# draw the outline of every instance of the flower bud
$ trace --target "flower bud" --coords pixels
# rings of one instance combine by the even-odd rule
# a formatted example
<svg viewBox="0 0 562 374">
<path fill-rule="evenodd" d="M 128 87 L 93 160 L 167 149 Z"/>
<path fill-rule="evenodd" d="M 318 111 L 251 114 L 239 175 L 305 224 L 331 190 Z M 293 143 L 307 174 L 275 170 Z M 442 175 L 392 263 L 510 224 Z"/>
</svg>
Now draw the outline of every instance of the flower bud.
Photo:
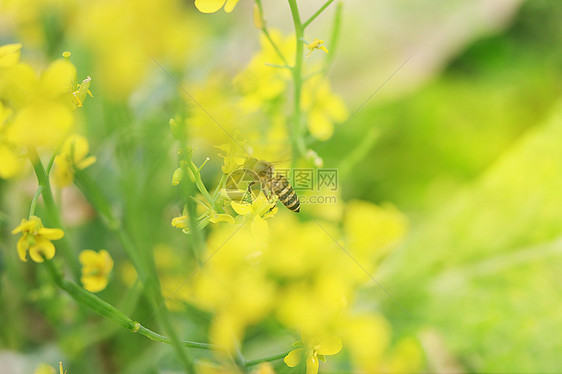
<svg viewBox="0 0 562 374">
<path fill-rule="evenodd" d="M 182 168 L 178 168 L 174 171 L 172 179 L 172 185 L 175 186 L 179 185 L 179 184 L 182 180 L 184 176 L 184 172 Z"/>
<path fill-rule="evenodd" d="M 176 122 L 173 118 L 169 120 L 169 124 L 171 132 L 173 136 L 176 140 L 180 140 L 181 138 L 181 133 L 180 128 L 177 122 Z"/>
<path fill-rule="evenodd" d="M 260 10 L 258 5 L 255 2 L 254 6 L 254 10 L 253 14 L 254 22 L 255 27 L 260 30 L 264 28 L 264 24 L 263 24 Z"/>
</svg>

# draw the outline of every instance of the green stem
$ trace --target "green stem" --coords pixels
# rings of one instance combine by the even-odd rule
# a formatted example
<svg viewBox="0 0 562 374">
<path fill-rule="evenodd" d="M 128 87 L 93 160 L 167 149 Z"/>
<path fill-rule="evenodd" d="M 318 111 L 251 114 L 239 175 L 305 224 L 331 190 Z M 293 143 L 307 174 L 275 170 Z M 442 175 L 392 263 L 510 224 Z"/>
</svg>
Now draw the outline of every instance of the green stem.
<svg viewBox="0 0 562 374">
<path fill-rule="evenodd" d="M 326 68 L 330 65 L 333 60 L 334 56 L 336 55 L 336 51 L 338 46 L 340 31 L 341 27 L 341 23 L 343 8 L 343 2 L 337 2 L 336 7 L 333 24 L 331 37 L 329 45 L 330 49 L 330 52 L 327 57 L 326 62 Z"/>
<path fill-rule="evenodd" d="M 261 0 L 255 0 L 258 7 L 260 17 L 262 25 L 262 26 L 261 30 L 266 37 L 270 44 L 285 66 L 286 67 L 290 68 L 287 62 L 287 61 L 281 51 L 271 37 L 267 28 L 264 15 L 263 8 Z"/>
<path fill-rule="evenodd" d="M 45 263 L 51 277 L 57 286 L 68 293 L 73 299 L 79 303 L 87 306 L 98 314 L 133 332 L 138 333 L 152 340 L 168 344 L 172 344 L 172 340 L 168 337 L 159 334 L 141 325 L 140 323 L 133 320 L 110 304 L 93 294 L 87 291 L 71 281 L 66 280 L 56 267 L 52 260 L 46 260 Z M 218 350 L 216 346 L 210 344 L 183 340 L 180 345 L 187 347 L 210 350 Z"/>
<path fill-rule="evenodd" d="M 295 31 L 295 44 L 296 52 L 295 63 L 292 71 L 294 87 L 294 112 L 291 131 L 290 130 L 293 152 L 292 165 L 293 163 L 293 168 L 298 158 L 306 153 L 306 147 L 304 142 L 301 115 L 301 105 L 302 77 L 302 73 L 304 50 L 303 51 L 304 46 L 302 41 L 304 36 L 304 27 L 301 20 L 296 0 L 288 0 L 293 20 Z"/>
<path fill-rule="evenodd" d="M 187 165 L 188 170 L 193 174 L 195 180 L 194 182 L 199 190 L 203 196 L 209 203 L 214 204 L 214 201 L 203 182 L 201 178 L 200 172 L 192 161 L 188 160 Z"/>
<path fill-rule="evenodd" d="M 148 329 L 141 325 L 139 325 L 139 329 L 136 332 L 154 341 L 160 342 L 168 344 L 172 344 L 172 340 L 168 337 L 159 334 L 149 329 Z M 214 350 L 218 351 L 219 349 L 218 347 L 211 344 L 184 340 L 182 340 L 180 345 L 191 348 L 210 350 Z"/>
<path fill-rule="evenodd" d="M 37 152 L 33 147 L 28 149 L 30 159 L 32 163 L 38 182 L 46 209 L 51 223 L 56 227 L 64 230 L 59 212 L 53 197 L 49 179 Z M 77 258 L 73 252 L 66 236 L 59 240 L 58 245 L 61 249 L 72 271 L 73 277 L 77 282 L 80 278 L 80 265 Z M 34 206 L 32 210 L 36 210 Z"/>
<path fill-rule="evenodd" d="M 217 199 L 218 195 L 219 195 L 222 188 L 223 188 L 226 181 L 226 174 L 222 173 L 221 177 L 213 194 L 213 198 L 214 200 Z"/>
<path fill-rule="evenodd" d="M 35 211 L 38 198 L 41 194 L 43 190 L 43 186 L 39 185 L 35 193 L 30 205 L 29 216 L 29 218 L 34 215 L 35 215 Z"/>
<path fill-rule="evenodd" d="M 309 26 L 327 7 L 332 4 L 334 0 L 329 0 L 303 24 L 303 28 L 305 28 Z"/>
<path fill-rule="evenodd" d="M 162 296 L 160 291 L 160 287 L 153 261 L 149 262 L 147 258 L 141 257 L 141 253 L 135 247 L 129 235 L 114 216 L 111 209 L 110 204 L 98 186 L 83 172 L 75 174 L 75 179 L 77 185 L 103 218 L 109 229 L 115 232 L 125 252 L 133 264 L 142 282 L 146 285 L 150 301 L 155 305 L 161 305 Z M 168 316 L 166 305 L 163 305 L 163 312 L 160 320 L 169 335 L 174 347 L 184 366 L 186 372 L 194 372 L 193 363 L 191 359 L 181 347 L 181 343 L 177 337 Z"/>
<path fill-rule="evenodd" d="M 263 358 L 254 360 L 249 360 L 245 362 L 245 366 L 248 367 L 257 365 L 264 362 L 269 362 L 274 361 L 280 359 L 282 359 L 292 351 L 293 350 L 290 350 L 285 352 Z"/>
</svg>

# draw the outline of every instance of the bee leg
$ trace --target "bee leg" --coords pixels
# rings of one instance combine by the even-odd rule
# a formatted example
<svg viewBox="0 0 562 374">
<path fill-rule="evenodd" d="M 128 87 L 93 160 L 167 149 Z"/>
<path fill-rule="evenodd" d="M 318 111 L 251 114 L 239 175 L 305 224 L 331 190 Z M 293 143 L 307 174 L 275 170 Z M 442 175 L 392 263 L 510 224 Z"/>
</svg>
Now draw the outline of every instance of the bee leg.
<svg viewBox="0 0 562 374">
<path fill-rule="evenodd" d="M 273 204 L 270 208 L 266 214 L 271 212 L 276 206 L 276 202 L 274 203 Z"/>
<path fill-rule="evenodd" d="M 255 181 L 251 181 L 248 186 L 248 188 L 247 192 L 251 203 L 252 199 L 253 201 L 252 197 L 252 193 L 251 188 L 255 183 Z"/>
</svg>

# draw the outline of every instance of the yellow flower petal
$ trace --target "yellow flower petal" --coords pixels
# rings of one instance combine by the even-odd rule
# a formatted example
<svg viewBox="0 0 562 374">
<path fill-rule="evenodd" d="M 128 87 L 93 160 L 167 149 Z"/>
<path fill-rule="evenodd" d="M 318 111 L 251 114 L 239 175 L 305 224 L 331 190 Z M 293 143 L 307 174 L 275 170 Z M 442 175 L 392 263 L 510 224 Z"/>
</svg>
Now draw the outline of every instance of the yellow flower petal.
<svg viewBox="0 0 562 374">
<path fill-rule="evenodd" d="M 308 120 L 308 125 L 311 135 L 316 138 L 320 140 L 327 140 L 332 136 L 333 132 L 333 124 L 327 115 L 327 114 L 317 110 L 314 110 L 309 113 Z"/>
<path fill-rule="evenodd" d="M 14 120 L 13 125 L 9 128 L 12 139 L 19 143 L 34 147 L 45 145 L 55 145 L 66 135 L 72 124 L 73 120 L 73 116 L 70 110 L 63 105 L 53 101 L 46 101 L 43 100 L 34 102 L 32 105 L 27 106 L 20 111 Z"/>
<path fill-rule="evenodd" d="M 17 249 L 18 255 L 21 261 L 26 262 L 27 262 L 27 258 L 28 242 L 24 236 L 23 236 L 18 240 L 17 245 Z"/>
<path fill-rule="evenodd" d="M 46 71 L 42 74 L 40 79 L 41 91 L 49 98 L 55 98 L 65 93 L 71 93 L 73 83 L 76 79 L 76 69 L 70 61 L 65 59 L 58 59 L 50 64 Z"/>
<path fill-rule="evenodd" d="M 184 229 L 189 227 L 189 219 L 187 215 L 184 215 L 180 216 L 173 218 L 171 224 L 172 226 L 177 228 Z"/>
<path fill-rule="evenodd" d="M 2 72 L 2 79 L 0 79 L 0 96 L 8 102 L 11 108 L 17 110 L 28 102 L 33 95 L 29 95 L 37 91 L 38 79 L 34 70 L 29 64 L 18 63 Z"/>
<path fill-rule="evenodd" d="M 19 157 L 18 156 L 11 147 L 9 147 L 3 144 L 0 144 L 0 178 L 9 179 L 16 176 L 21 173 L 24 167 L 24 163 L 23 158 Z"/>
<path fill-rule="evenodd" d="M 22 44 L 18 43 L 8 44 L 0 47 L 0 67 L 4 68 L 12 66 L 16 64 L 19 60 Z"/>
<path fill-rule="evenodd" d="M 228 13 L 232 12 L 232 11 L 235 7 L 237 4 L 239 0 L 227 0 L 225 5 L 224 8 L 225 12 Z"/>
<path fill-rule="evenodd" d="M 60 229 L 56 228 L 40 228 L 37 233 L 37 235 L 41 237 L 41 239 L 48 240 L 56 240 L 60 239 L 65 236 L 64 235 L 64 231 Z"/>
<path fill-rule="evenodd" d="M 79 260 L 82 265 L 85 266 L 92 264 L 96 264 L 99 262 L 98 259 L 99 257 L 97 252 L 92 250 L 87 249 L 82 251 L 81 251 L 79 255 Z"/>
<path fill-rule="evenodd" d="M 329 337 L 331 338 L 322 339 L 314 348 L 318 354 L 325 355 L 334 355 L 338 353 L 342 348 L 342 340 L 338 337 Z"/>
<path fill-rule="evenodd" d="M 107 287 L 108 281 L 106 277 L 96 276 L 82 276 L 81 281 L 85 289 L 91 292 L 95 293 L 101 291 Z"/>
<path fill-rule="evenodd" d="M 25 218 L 21 220 L 20 225 L 19 225 L 11 231 L 12 234 L 16 234 L 23 231 L 24 230 L 28 227 L 29 227 L 29 220 L 28 222 Z"/>
<path fill-rule="evenodd" d="M 318 373 L 319 365 L 319 361 L 317 357 L 312 353 L 308 355 L 306 362 L 306 368 L 307 366 L 306 374 L 316 374 Z"/>
<path fill-rule="evenodd" d="M 114 263 L 108 251 L 102 249 L 98 252 L 89 249 L 81 251 L 79 256 L 79 260 L 82 265 L 82 272 L 81 281 L 85 289 L 91 292 L 98 292 L 106 288 L 108 282 L 108 278 L 111 271 L 113 269 Z"/>
<path fill-rule="evenodd" d="M 82 170 L 90 166 L 96 162 L 97 160 L 98 159 L 94 156 L 89 156 L 76 164 L 76 169 L 81 170 Z"/>
<path fill-rule="evenodd" d="M 29 248 L 29 254 L 32 260 L 37 263 L 42 263 L 44 260 L 43 256 L 48 260 L 52 259 L 55 254 L 55 246 L 48 240 L 37 240 L 35 244 Z"/>
<path fill-rule="evenodd" d="M 205 13 L 212 13 L 216 12 L 220 9 L 222 8 L 225 3 L 225 0 L 195 0 L 195 5 L 200 12 Z"/>
<path fill-rule="evenodd" d="M 295 367 L 300 363 L 302 355 L 305 349 L 301 348 L 297 348 L 299 349 L 292 350 L 286 357 L 285 355 L 284 362 L 290 367 Z"/>
<path fill-rule="evenodd" d="M 235 212 L 240 215 L 246 215 L 251 213 L 252 211 L 252 205 L 247 203 L 240 203 L 232 201 L 231 205 Z"/>
<path fill-rule="evenodd" d="M 103 264 L 103 271 L 107 274 L 109 274 L 113 268 L 114 264 L 114 262 L 108 251 L 102 249 L 101 251 L 100 249 L 99 255 Z"/>
<path fill-rule="evenodd" d="M 269 229 L 267 222 L 262 218 L 258 216 L 256 216 L 253 220 L 251 224 L 251 229 L 256 241 L 264 240 L 264 242 L 267 238 L 267 236 Z"/>
<path fill-rule="evenodd" d="M 235 223 L 234 218 L 231 216 L 227 214 L 217 214 L 213 212 L 211 219 L 210 217 L 210 222 L 215 223 L 223 222 L 227 222 L 233 224 Z"/>
</svg>

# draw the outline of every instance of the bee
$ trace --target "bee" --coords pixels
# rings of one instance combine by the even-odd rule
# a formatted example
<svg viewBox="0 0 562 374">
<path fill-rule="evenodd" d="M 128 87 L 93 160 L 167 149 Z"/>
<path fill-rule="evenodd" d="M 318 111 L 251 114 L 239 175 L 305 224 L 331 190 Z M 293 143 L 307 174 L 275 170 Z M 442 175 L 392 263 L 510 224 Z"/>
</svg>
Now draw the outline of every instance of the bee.
<svg viewBox="0 0 562 374">
<path fill-rule="evenodd" d="M 263 187 L 267 198 L 267 193 L 272 193 L 290 210 L 297 213 L 300 211 L 300 202 L 298 196 L 289 182 L 286 177 L 281 174 L 274 175 L 274 167 L 272 163 L 250 157 L 244 164 L 244 168 L 251 171 L 254 176 L 254 180 L 251 181 L 248 187 L 249 192 L 251 192 L 250 187 L 257 181 L 259 181 Z"/>
</svg>

